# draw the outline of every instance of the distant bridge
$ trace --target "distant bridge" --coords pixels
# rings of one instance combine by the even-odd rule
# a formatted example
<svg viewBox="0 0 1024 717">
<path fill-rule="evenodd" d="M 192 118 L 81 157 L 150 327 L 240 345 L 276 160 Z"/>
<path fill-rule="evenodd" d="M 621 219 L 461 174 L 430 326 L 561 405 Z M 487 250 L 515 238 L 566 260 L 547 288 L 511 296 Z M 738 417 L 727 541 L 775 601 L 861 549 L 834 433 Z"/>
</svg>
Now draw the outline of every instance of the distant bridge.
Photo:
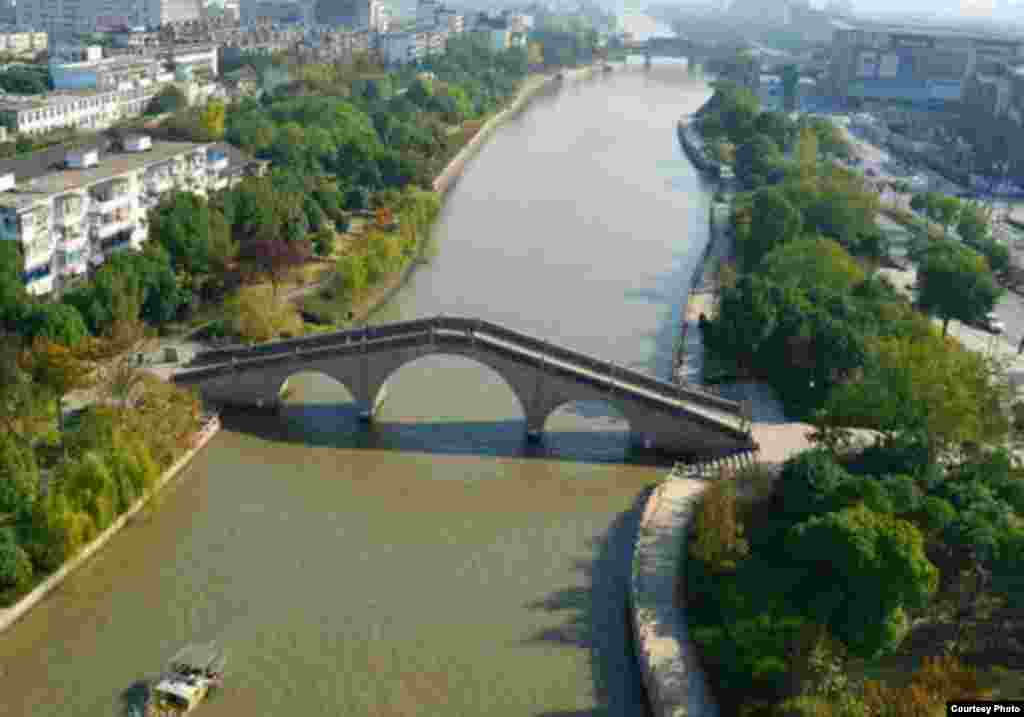
<svg viewBox="0 0 1024 717">
<path fill-rule="evenodd" d="M 650 63 L 651 57 L 672 57 L 687 58 L 691 64 L 705 63 L 718 60 L 729 60 L 734 58 L 741 45 L 728 43 L 721 44 L 704 42 L 697 42 L 681 36 L 673 37 L 653 37 L 643 41 L 626 44 L 625 49 L 631 52 L 644 55 L 646 62 Z"/>
<path fill-rule="evenodd" d="M 527 436 L 535 439 L 541 436 L 547 417 L 559 407 L 571 402 L 600 400 L 609 403 L 628 420 L 635 444 L 669 454 L 700 458 L 732 455 L 755 447 L 741 404 L 703 391 L 682 387 L 480 319 L 435 317 L 243 347 L 202 352 L 171 378 L 179 385 L 196 387 L 208 402 L 228 406 L 277 410 L 286 391 L 290 376 L 312 370 L 330 376 L 348 388 L 367 421 L 387 394 L 387 381 L 401 366 L 429 354 L 465 355 L 499 373 L 517 397 L 526 419 Z"/>
</svg>

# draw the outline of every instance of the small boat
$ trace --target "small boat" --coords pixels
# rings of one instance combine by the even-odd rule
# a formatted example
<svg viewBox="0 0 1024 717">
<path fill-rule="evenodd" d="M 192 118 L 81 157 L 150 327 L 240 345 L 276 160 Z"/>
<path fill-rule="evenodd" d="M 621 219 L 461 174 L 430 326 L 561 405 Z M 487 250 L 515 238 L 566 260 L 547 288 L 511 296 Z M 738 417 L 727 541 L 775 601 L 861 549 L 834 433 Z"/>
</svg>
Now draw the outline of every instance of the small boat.
<svg viewBox="0 0 1024 717">
<path fill-rule="evenodd" d="M 177 717 L 191 713 L 214 689 L 222 687 L 224 666 L 226 662 L 226 654 L 212 642 L 205 645 L 188 645 L 181 650 L 170 660 L 167 672 L 162 676 L 152 688 L 147 709 L 147 717 Z"/>
</svg>

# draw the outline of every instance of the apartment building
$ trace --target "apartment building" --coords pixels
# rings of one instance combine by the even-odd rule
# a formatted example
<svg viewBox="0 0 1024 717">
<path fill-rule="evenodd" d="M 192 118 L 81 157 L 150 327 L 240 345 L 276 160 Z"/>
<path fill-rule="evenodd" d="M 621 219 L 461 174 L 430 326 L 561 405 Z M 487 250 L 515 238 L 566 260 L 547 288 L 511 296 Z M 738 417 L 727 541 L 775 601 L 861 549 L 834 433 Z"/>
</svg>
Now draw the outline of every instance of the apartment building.
<svg viewBox="0 0 1024 717">
<path fill-rule="evenodd" d="M 48 49 L 48 37 L 46 32 L 22 31 L 0 32 L 0 54 L 11 55 L 21 57 L 32 57 Z"/>
<path fill-rule="evenodd" d="M 24 258 L 23 277 L 28 291 L 38 296 L 60 290 L 101 263 L 114 252 L 139 248 L 147 237 L 147 212 L 166 194 L 175 190 L 203 193 L 228 187 L 248 173 L 260 173 L 263 165 L 225 144 L 155 141 L 146 136 L 122 136 L 117 149 L 112 146 L 73 149 L 53 148 L 19 159 L 0 161 L 0 240 L 18 241 Z"/>
<path fill-rule="evenodd" d="M 428 47 L 427 32 L 420 30 L 410 30 L 412 31 L 393 32 L 381 36 L 379 40 L 379 49 L 386 64 L 393 65 L 402 65 L 417 62 L 426 56 Z"/>
<path fill-rule="evenodd" d="M 134 56 L 102 57 L 102 49 L 98 47 L 88 47 L 84 53 L 64 50 L 50 61 L 50 72 L 55 90 L 97 90 L 108 91 L 151 83 L 167 82 L 173 79 L 173 74 L 164 69 L 159 59 L 155 57 Z"/>
<path fill-rule="evenodd" d="M 107 91 L 90 90 L 70 91 L 55 91 L 42 96 L 20 96 L 6 95 L 0 99 L 0 125 L 12 133 L 42 134 L 55 129 L 68 127 L 86 130 L 98 130 L 107 128 L 122 120 L 140 116 L 155 95 L 165 85 L 154 83 L 139 84 L 130 88 Z"/>
<path fill-rule="evenodd" d="M 416 62 L 428 56 L 441 54 L 445 52 L 449 35 L 449 30 L 435 27 L 417 27 L 411 30 L 384 34 L 379 36 L 379 50 L 385 63 L 391 65 L 401 65 Z"/>
</svg>

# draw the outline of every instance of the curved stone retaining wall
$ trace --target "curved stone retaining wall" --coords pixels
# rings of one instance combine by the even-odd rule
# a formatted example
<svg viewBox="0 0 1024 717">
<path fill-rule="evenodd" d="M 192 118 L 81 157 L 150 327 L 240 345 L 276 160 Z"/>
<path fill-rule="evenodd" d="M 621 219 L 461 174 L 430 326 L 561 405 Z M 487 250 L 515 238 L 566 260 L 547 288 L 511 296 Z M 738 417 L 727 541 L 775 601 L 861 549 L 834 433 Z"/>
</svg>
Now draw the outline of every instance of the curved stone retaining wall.
<svg viewBox="0 0 1024 717">
<path fill-rule="evenodd" d="M 688 633 L 684 611 L 676 597 L 677 584 L 684 569 L 686 536 L 694 509 L 707 482 L 685 478 L 669 478 L 656 488 L 648 498 L 641 522 L 634 553 L 630 597 L 637 656 L 649 703 L 655 717 L 717 717 L 718 712 Z"/>
<path fill-rule="evenodd" d="M 220 429 L 220 418 L 212 417 L 200 430 L 194 439 L 192 448 L 175 463 L 165 471 L 150 494 L 141 498 L 127 511 L 118 518 L 74 557 L 63 565 L 33 590 L 12 606 L 8 608 L 0 609 L 0 633 L 7 629 L 39 603 L 48 594 L 60 585 L 72 573 L 115 536 L 127 523 L 148 501 L 150 497 L 160 490 L 186 466 L 191 460 L 213 437 Z"/>
</svg>

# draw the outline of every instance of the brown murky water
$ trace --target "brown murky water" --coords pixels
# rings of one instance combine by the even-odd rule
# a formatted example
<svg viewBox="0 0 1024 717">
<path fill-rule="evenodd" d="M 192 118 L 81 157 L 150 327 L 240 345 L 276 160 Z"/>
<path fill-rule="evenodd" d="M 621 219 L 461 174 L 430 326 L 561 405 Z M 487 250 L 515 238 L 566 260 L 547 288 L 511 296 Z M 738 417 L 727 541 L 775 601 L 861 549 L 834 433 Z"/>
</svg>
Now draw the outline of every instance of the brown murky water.
<svg viewBox="0 0 1024 717">
<path fill-rule="evenodd" d="M 400 369 L 374 426 L 361 429 L 350 412 L 345 389 L 317 375 L 291 381 L 299 390 L 281 419 L 237 416 L 161 498 L 158 511 L 129 528 L 50 599 L 0 639 L 0 715 L 102 717 L 121 713 L 126 687 L 151 676 L 184 641 L 217 639 L 230 650 L 227 688 L 199 710 L 210 717 L 270 715 L 531 715 L 536 717 L 643 714 L 643 696 L 630 653 L 625 606 L 637 498 L 661 470 L 626 460 L 626 425 L 600 405 L 572 405 L 550 418 L 543 445 L 527 446 L 520 408 L 510 390 L 490 371 L 465 359 L 434 357 Z M 678 64 L 621 70 L 548 94 L 497 133 L 450 196 L 436 232 L 437 256 L 375 320 L 445 313 L 482 316 L 665 376 L 684 293 L 706 238 L 708 193 L 675 143 L 674 121 L 706 100 L 708 87 Z"/>
</svg>

